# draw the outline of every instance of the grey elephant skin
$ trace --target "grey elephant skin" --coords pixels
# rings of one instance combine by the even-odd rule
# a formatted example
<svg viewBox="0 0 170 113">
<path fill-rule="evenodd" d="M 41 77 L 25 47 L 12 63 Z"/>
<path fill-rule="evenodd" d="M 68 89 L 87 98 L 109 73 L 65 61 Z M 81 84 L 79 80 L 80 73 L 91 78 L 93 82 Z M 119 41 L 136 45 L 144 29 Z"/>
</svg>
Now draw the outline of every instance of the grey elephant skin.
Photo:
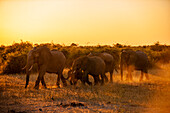
<svg viewBox="0 0 170 113">
<path fill-rule="evenodd" d="M 100 57 L 96 56 L 91 57 L 87 56 L 83 56 L 81 57 L 80 57 L 74 60 L 72 67 L 72 71 L 74 72 L 75 77 L 79 76 L 83 76 L 81 77 L 79 77 L 83 83 L 84 85 L 85 83 L 85 82 L 89 84 L 89 85 L 93 85 L 91 84 L 93 83 L 89 82 L 88 75 L 89 74 L 93 76 L 94 78 L 95 85 L 99 83 L 100 81 L 102 85 L 103 83 L 104 85 L 105 71 L 105 63 Z M 83 74 L 77 75 L 76 74 L 77 71 L 83 71 Z M 101 82 L 99 79 L 99 75 L 101 75 Z"/>
<path fill-rule="evenodd" d="M 144 80 L 143 79 L 143 73 L 145 73 L 146 79 L 149 79 L 148 74 L 148 67 L 149 63 L 147 55 L 143 52 L 138 50 L 139 51 L 134 51 L 130 49 L 124 49 L 126 50 L 122 50 L 121 57 L 120 67 L 121 69 L 121 80 L 123 80 L 123 67 L 127 69 L 128 73 L 126 79 L 126 80 L 130 80 L 128 79 L 132 80 L 132 74 L 133 70 L 140 70 L 141 72 L 140 81 Z"/>
<path fill-rule="evenodd" d="M 68 77 L 66 79 L 67 81 L 70 77 L 70 84 L 72 85 L 76 85 L 78 80 L 80 80 L 82 83 L 83 81 L 82 82 L 83 78 L 82 78 L 84 73 L 83 73 L 81 69 L 77 70 L 73 72 L 74 71 L 70 69 L 68 72 Z"/>
<path fill-rule="evenodd" d="M 25 88 L 27 88 L 27 86 L 29 83 L 29 78 L 31 70 L 33 66 L 33 64 L 37 63 L 38 64 L 38 68 L 39 74 L 37 79 L 35 83 L 35 87 L 34 88 L 38 89 L 40 81 L 41 81 L 42 85 L 46 88 L 46 84 L 44 80 L 44 76 L 46 72 L 50 73 L 54 73 L 58 74 L 57 84 L 59 87 L 59 84 L 60 78 L 65 86 L 67 86 L 66 81 L 62 74 L 66 61 L 66 59 L 63 53 L 62 52 L 53 50 L 54 51 L 50 51 L 50 49 L 46 47 L 40 47 L 38 48 L 33 48 L 33 50 L 30 50 L 27 57 L 27 63 L 24 69 L 26 69 L 26 83 Z"/>
<path fill-rule="evenodd" d="M 110 82 L 113 82 L 113 78 L 112 78 L 114 70 L 116 70 L 117 72 L 116 65 L 116 60 L 115 62 L 116 58 L 115 60 L 114 58 L 111 54 L 104 52 L 102 53 L 91 53 L 87 56 L 98 56 L 103 59 L 106 65 L 105 72 L 105 73 L 109 72 L 110 74 Z"/>
</svg>

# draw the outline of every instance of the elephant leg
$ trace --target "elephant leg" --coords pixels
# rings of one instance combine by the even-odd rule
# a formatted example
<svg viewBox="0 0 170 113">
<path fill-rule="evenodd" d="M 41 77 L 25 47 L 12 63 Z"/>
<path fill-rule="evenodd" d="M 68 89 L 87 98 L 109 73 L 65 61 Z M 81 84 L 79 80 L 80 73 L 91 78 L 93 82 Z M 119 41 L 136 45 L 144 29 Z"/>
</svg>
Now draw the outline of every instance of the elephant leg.
<svg viewBox="0 0 170 113">
<path fill-rule="evenodd" d="M 29 75 L 27 75 L 26 78 L 26 83 L 25 88 L 27 88 L 27 86 L 29 83 Z"/>
<path fill-rule="evenodd" d="M 39 75 L 37 79 L 38 80 L 36 80 L 34 88 L 37 89 L 39 89 L 40 77 Z"/>
<path fill-rule="evenodd" d="M 133 81 L 132 73 L 134 69 L 134 67 L 132 66 L 130 66 L 129 71 L 129 76 L 131 81 Z"/>
<path fill-rule="evenodd" d="M 41 82 L 45 89 L 46 87 L 47 89 L 46 84 L 44 80 L 44 75 L 41 79 Z"/>
<path fill-rule="evenodd" d="M 126 77 L 126 79 L 128 82 L 130 78 L 131 82 L 133 80 L 132 75 L 132 67 L 130 65 L 127 69 L 128 73 Z"/>
<path fill-rule="evenodd" d="M 42 76 L 40 75 L 38 75 L 37 80 L 36 80 L 34 88 L 37 89 L 39 89 L 39 84 L 42 78 Z"/>
<path fill-rule="evenodd" d="M 130 70 L 128 65 L 127 69 L 126 80 L 127 81 L 129 81 L 129 76 Z"/>
<path fill-rule="evenodd" d="M 143 69 L 141 72 L 140 81 L 144 80 L 143 79 Z"/>
<path fill-rule="evenodd" d="M 64 79 L 62 72 L 61 75 L 61 79 L 63 83 L 63 86 L 67 86 L 67 84 L 65 78 Z"/>
<path fill-rule="evenodd" d="M 102 74 L 101 77 L 101 85 L 105 84 L 104 83 L 104 76 L 106 75 Z"/>
<path fill-rule="evenodd" d="M 146 69 L 145 74 L 145 76 L 147 80 L 149 80 L 148 71 Z"/>
<path fill-rule="evenodd" d="M 113 71 L 111 71 L 110 74 L 110 83 L 114 82 L 113 81 L 113 77 L 112 79 L 113 75 Z"/>
<path fill-rule="evenodd" d="M 62 75 L 58 74 L 56 85 L 59 87 L 60 87 L 60 80 L 61 76 Z"/>
<path fill-rule="evenodd" d="M 70 79 L 70 84 L 73 85 L 73 83 Z"/>
<path fill-rule="evenodd" d="M 106 82 L 108 82 L 109 81 L 106 75 L 104 74 L 105 83 Z M 99 77 L 98 76 L 98 78 L 99 78 Z"/>
<path fill-rule="evenodd" d="M 37 79 L 35 83 L 35 87 L 33 88 L 38 89 L 39 89 L 39 85 L 40 81 L 42 81 L 43 76 L 44 76 L 46 71 L 46 67 L 45 66 L 41 66 L 39 69 L 39 74 Z M 44 83 L 45 83 L 45 82 L 44 81 Z"/>
<path fill-rule="evenodd" d="M 88 85 L 92 85 L 93 84 L 89 81 L 88 74 L 85 76 L 84 77 L 84 83 L 85 81 Z"/>
<path fill-rule="evenodd" d="M 61 86 L 59 86 L 60 84 L 60 78 L 62 80 L 63 84 L 63 86 L 67 86 L 66 80 L 65 79 L 62 74 L 63 73 L 59 73 L 58 76 L 56 85 L 59 87 Z"/>
<path fill-rule="evenodd" d="M 92 84 L 87 78 L 86 83 L 91 86 Z"/>
<path fill-rule="evenodd" d="M 85 82 L 87 82 L 88 73 L 85 71 L 82 77 L 82 82 L 85 86 Z"/>
<path fill-rule="evenodd" d="M 132 72 L 133 71 L 130 71 L 129 76 L 131 81 L 133 81 Z"/>
<path fill-rule="evenodd" d="M 74 85 L 76 85 L 78 80 L 79 79 L 76 79 L 72 81 Z"/>
<path fill-rule="evenodd" d="M 70 83 L 71 85 L 75 85 L 77 82 L 78 81 L 77 78 L 76 79 L 74 74 L 72 77 L 71 75 Z"/>
<path fill-rule="evenodd" d="M 93 76 L 94 78 L 94 85 L 97 85 L 99 82 L 100 81 L 99 76 Z"/>
<path fill-rule="evenodd" d="M 129 71 L 126 75 L 126 81 L 129 81 Z"/>
</svg>

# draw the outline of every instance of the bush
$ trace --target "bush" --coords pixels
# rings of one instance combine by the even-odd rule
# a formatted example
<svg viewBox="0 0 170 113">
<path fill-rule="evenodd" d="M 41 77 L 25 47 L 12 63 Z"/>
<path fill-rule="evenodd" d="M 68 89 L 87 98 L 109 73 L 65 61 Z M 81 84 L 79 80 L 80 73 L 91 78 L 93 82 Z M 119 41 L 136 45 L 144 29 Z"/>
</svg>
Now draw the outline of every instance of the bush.
<svg viewBox="0 0 170 113">
<path fill-rule="evenodd" d="M 3 73 L 6 74 L 11 74 L 22 73 L 23 72 L 22 68 L 26 65 L 26 61 L 27 55 L 25 54 L 21 54 L 17 55 L 13 54 L 9 56 L 7 62 L 4 64 L 6 64 L 3 69 Z"/>
<path fill-rule="evenodd" d="M 107 45 L 103 46 L 100 45 L 96 46 L 80 46 L 73 44 L 70 46 L 63 46 L 59 44 L 48 43 L 44 44 L 39 44 L 41 45 L 36 44 L 34 45 L 38 47 L 42 46 L 46 46 L 52 50 L 53 49 L 58 50 L 63 52 L 66 57 L 66 67 L 69 68 L 72 66 L 73 61 L 77 58 L 81 56 L 87 55 L 91 52 L 106 52 L 111 54 L 116 60 L 116 64 L 117 66 L 119 65 L 120 57 L 121 50 L 127 48 L 135 50 L 140 50 L 146 53 L 148 56 L 151 68 L 155 66 L 157 62 L 165 63 L 169 63 L 170 61 L 170 46 L 162 45 L 161 45 L 158 43 L 154 44 L 156 45 L 144 46 L 129 46 L 118 44 L 117 44 L 112 47 Z M 8 74 L 21 73 L 26 71 L 24 71 L 22 69 L 26 64 L 27 53 L 33 48 L 32 44 L 28 42 L 22 42 L 21 40 L 21 43 L 14 43 L 13 45 L 9 46 L 5 46 L 1 45 L 0 48 L 0 72 L 2 72 Z M 33 72 L 37 72 L 37 66 L 36 64 L 33 68 Z"/>
</svg>

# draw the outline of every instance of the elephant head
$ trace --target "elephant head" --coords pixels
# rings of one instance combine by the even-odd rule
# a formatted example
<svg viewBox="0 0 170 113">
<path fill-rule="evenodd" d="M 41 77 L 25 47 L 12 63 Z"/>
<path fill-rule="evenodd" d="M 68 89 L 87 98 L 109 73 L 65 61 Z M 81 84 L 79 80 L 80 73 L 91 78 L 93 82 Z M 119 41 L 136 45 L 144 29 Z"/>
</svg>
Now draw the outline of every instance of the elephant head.
<svg viewBox="0 0 170 113">
<path fill-rule="evenodd" d="M 87 56 L 83 56 L 81 57 L 80 57 L 75 60 L 74 61 L 72 67 L 73 67 L 73 71 L 80 70 L 81 69 L 82 70 L 86 70 L 89 59 Z"/>
<path fill-rule="evenodd" d="M 121 80 L 123 80 L 123 67 L 128 68 L 130 66 L 134 66 L 137 58 L 135 51 L 134 51 L 130 49 L 124 49 L 123 51 L 122 49 L 121 58 L 120 66 L 121 72 Z"/>
<path fill-rule="evenodd" d="M 70 84 L 73 85 L 74 84 L 75 86 L 78 80 L 82 80 L 83 73 L 81 69 L 79 70 L 74 71 L 70 69 L 68 72 L 68 77 L 65 79 L 69 79 L 70 77 Z"/>
<path fill-rule="evenodd" d="M 90 85 L 91 85 L 93 84 L 89 81 L 88 76 L 89 74 L 93 76 L 94 78 L 94 80 L 95 84 L 99 84 L 97 83 L 101 82 L 101 84 L 104 84 L 104 79 L 108 77 L 105 76 L 105 63 L 103 59 L 97 56 L 93 56 L 91 57 L 87 56 L 84 56 L 80 57 L 75 60 L 74 60 L 72 68 L 73 68 L 73 71 L 78 73 L 79 71 L 82 72 L 83 70 L 83 74 L 81 73 L 78 75 L 83 75 L 81 79 L 82 79 L 83 84 L 85 84 L 85 82 Z M 100 82 L 99 76 L 100 74 L 101 76 L 101 81 Z"/>
<path fill-rule="evenodd" d="M 34 64 L 37 63 L 38 65 L 39 67 L 39 65 L 47 63 L 48 59 L 49 59 L 51 54 L 49 49 L 44 47 L 41 47 L 37 49 L 35 46 L 32 50 L 30 50 L 27 56 L 27 63 L 25 67 L 22 69 L 26 69 L 26 83 L 25 88 L 27 88 L 27 86 L 29 83 L 29 79 L 30 73 L 32 69 Z"/>
<path fill-rule="evenodd" d="M 92 67 L 92 62 L 90 62 L 90 58 L 87 56 L 84 56 L 80 57 L 74 60 L 72 67 L 74 76 L 75 76 L 75 80 L 74 84 L 76 84 L 77 80 L 80 79 L 84 85 L 85 83 L 85 82 L 89 84 L 89 85 L 93 85 L 91 84 L 93 83 L 89 82 L 88 75 L 91 70 L 94 70 L 90 67 Z"/>
</svg>

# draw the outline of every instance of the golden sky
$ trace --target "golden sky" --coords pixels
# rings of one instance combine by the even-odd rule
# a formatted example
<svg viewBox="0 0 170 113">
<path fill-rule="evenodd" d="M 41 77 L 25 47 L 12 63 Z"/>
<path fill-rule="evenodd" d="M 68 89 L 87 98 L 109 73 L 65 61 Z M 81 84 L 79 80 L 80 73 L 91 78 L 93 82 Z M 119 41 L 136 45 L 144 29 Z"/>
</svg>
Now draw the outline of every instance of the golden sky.
<svg viewBox="0 0 170 113">
<path fill-rule="evenodd" d="M 158 41 L 162 44 L 170 45 L 170 0 L 0 0 L 0 45 L 4 44 L 9 45 L 13 43 L 13 41 L 20 42 L 20 40 L 33 42 L 34 43 L 52 43 L 50 42 L 68 45 L 72 43 L 77 43 L 80 45 L 106 45 L 104 44 L 111 45 L 117 43 L 129 45 L 144 45 L 153 44 Z"/>
</svg>

